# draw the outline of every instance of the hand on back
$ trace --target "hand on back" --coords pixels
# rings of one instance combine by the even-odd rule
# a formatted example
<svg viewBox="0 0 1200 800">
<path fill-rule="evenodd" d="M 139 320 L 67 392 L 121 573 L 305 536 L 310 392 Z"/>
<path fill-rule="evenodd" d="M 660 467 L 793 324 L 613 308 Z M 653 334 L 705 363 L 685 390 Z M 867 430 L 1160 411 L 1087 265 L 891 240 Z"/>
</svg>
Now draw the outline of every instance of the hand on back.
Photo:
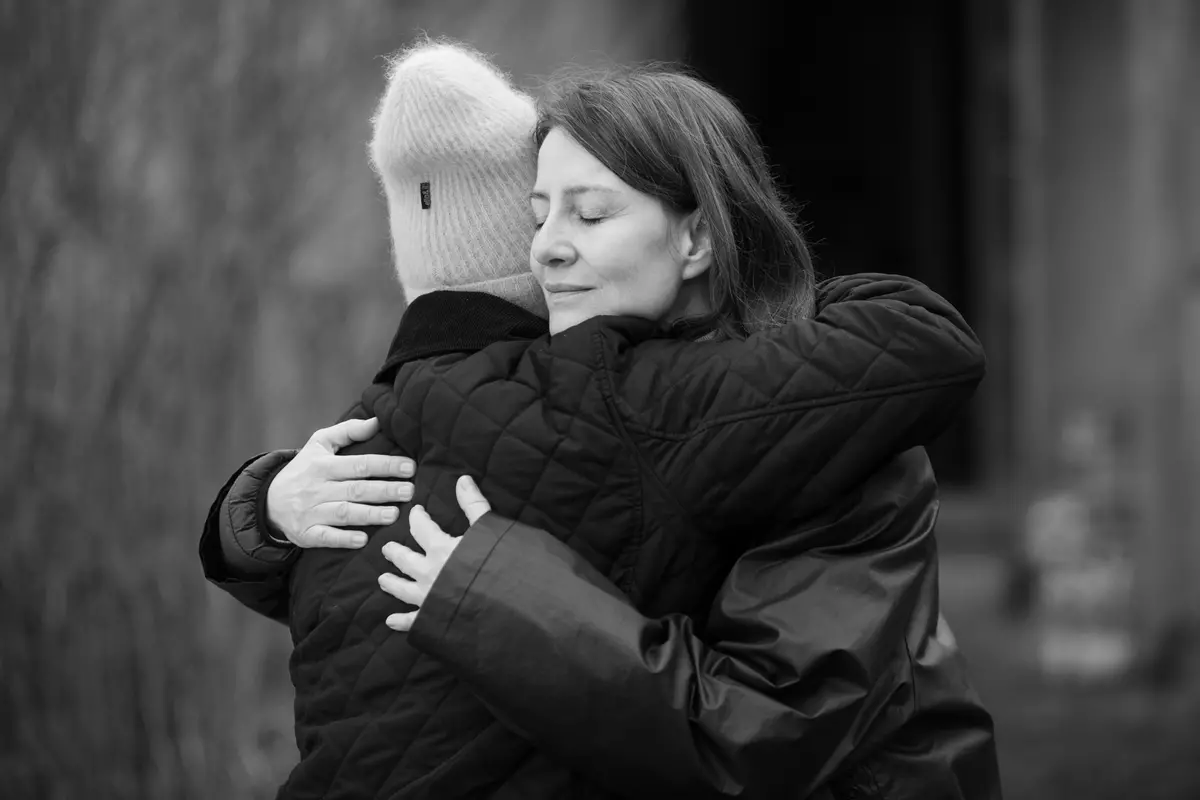
<svg viewBox="0 0 1200 800">
<path fill-rule="evenodd" d="M 399 511 L 394 504 L 411 501 L 413 486 L 410 480 L 416 470 L 412 459 L 378 454 L 354 455 L 337 455 L 337 451 L 355 442 L 367 441 L 379 431 L 378 419 L 364 420 L 350 420 L 316 431 L 291 462 L 281 469 L 269 486 L 266 505 L 268 521 L 293 544 L 303 548 L 318 547 L 358 548 L 366 544 L 366 536 L 358 527 L 389 524 L 398 518 Z"/>
</svg>

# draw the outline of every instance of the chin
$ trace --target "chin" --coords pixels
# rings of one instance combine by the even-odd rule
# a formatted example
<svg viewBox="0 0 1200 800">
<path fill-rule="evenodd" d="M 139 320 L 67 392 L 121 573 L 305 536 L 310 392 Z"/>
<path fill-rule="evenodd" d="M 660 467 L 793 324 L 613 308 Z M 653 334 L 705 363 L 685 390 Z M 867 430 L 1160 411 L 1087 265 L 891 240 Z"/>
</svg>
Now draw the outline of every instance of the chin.
<svg viewBox="0 0 1200 800">
<path fill-rule="evenodd" d="M 549 315 L 548 322 L 549 331 L 551 335 L 556 335 L 589 319 L 597 315 L 596 314 L 577 311 L 575 310 L 565 310 L 559 311 L 551 310 Z"/>
<path fill-rule="evenodd" d="M 556 335 L 568 329 L 576 324 L 580 321 L 572 314 L 551 312 L 548 319 L 549 334 Z"/>
</svg>

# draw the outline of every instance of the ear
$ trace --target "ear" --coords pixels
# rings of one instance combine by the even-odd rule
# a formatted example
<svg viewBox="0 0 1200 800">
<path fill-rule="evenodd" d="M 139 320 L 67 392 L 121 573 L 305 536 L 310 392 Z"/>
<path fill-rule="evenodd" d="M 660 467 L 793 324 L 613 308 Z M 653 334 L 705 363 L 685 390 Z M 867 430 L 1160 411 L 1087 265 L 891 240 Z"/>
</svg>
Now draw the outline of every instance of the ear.
<svg viewBox="0 0 1200 800">
<path fill-rule="evenodd" d="M 682 239 L 680 251 L 682 255 L 682 276 L 684 280 L 689 280 L 704 274 L 710 267 L 713 259 L 711 231 L 698 208 L 683 219 Z"/>
</svg>

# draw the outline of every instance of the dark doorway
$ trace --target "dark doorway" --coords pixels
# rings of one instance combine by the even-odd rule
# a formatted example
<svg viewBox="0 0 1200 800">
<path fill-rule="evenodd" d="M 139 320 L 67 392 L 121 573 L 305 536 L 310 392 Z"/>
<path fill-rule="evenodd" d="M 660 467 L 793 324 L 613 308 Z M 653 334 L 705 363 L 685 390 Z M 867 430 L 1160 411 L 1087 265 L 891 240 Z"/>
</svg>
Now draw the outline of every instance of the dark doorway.
<svg viewBox="0 0 1200 800">
<path fill-rule="evenodd" d="M 731 95 L 757 126 L 787 191 L 800 204 L 822 277 L 860 271 L 896 272 L 922 280 L 955 304 L 973 324 L 971 272 L 968 262 L 965 157 L 967 122 L 964 99 L 966 69 L 964 4 L 955 0 L 785 3 L 744 0 L 736 3 L 698 2 L 689 5 L 690 29 L 688 61 L 704 77 Z M 970 483 L 976 475 L 975 420 L 968 413 L 929 449 L 941 481 L 956 484 Z"/>
</svg>

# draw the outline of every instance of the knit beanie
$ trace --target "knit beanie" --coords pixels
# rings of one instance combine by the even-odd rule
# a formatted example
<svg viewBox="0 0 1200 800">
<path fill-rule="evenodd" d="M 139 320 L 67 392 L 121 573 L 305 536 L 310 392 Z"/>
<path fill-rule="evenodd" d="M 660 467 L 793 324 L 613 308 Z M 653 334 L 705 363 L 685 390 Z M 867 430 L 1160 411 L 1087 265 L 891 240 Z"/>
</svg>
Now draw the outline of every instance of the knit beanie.
<svg viewBox="0 0 1200 800">
<path fill-rule="evenodd" d="M 494 295 L 546 318 L 547 314 L 543 293 L 529 269 L 529 252 L 534 230 L 527 199 L 537 172 L 533 135 L 537 115 L 532 98 L 518 91 L 485 58 L 464 47 L 443 43 L 424 43 L 404 53 L 390 64 L 387 89 L 375 113 L 371 157 L 386 194 L 396 274 L 409 301 L 434 290 L 478 291 Z"/>
</svg>

